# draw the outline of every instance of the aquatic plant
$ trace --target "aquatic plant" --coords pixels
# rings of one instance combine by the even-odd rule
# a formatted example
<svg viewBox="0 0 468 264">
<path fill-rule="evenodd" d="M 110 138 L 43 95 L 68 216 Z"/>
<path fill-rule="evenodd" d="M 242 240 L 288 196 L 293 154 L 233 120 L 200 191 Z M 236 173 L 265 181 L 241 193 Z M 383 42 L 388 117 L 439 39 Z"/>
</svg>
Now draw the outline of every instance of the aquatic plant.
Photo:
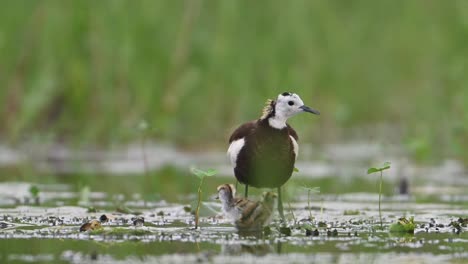
<svg viewBox="0 0 468 264">
<path fill-rule="evenodd" d="M 39 195 L 40 191 L 38 187 L 36 185 L 32 185 L 29 189 L 29 192 L 32 198 L 33 198 L 36 205 L 39 205 Z"/>
<path fill-rule="evenodd" d="M 343 214 L 346 215 L 359 215 L 360 213 L 360 211 L 359 210 L 355 210 L 349 209 L 351 210 L 345 210 Z"/>
<path fill-rule="evenodd" d="M 397 222 L 391 225 L 389 231 L 393 233 L 408 233 L 413 234 L 416 226 L 414 222 L 414 217 L 410 217 L 409 220 L 404 217 L 400 218 L 399 218 Z"/>
<path fill-rule="evenodd" d="M 380 223 L 380 227 L 383 228 L 382 216 L 381 211 L 381 201 L 382 191 L 383 175 L 383 171 L 389 169 L 391 163 L 389 162 L 384 162 L 382 167 L 372 167 L 368 169 L 367 174 L 371 174 L 373 173 L 380 172 L 380 176 L 379 193 L 379 204 L 378 202 L 379 208 L 379 213 Z"/>
<path fill-rule="evenodd" d="M 319 194 L 320 192 L 320 187 L 312 187 L 304 185 L 302 187 L 307 190 L 308 196 L 307 203 L 307 207 L 309 211 L 309 219 L 312 220 L 313 218 L 311 210 L 311 206 L 310 204 L 311 198 L 311 194 Z M 321 207 L 320 212 L 321 210 L 321 215 L 323 215 L 323 199 L 321 199 Z"/>
<path fill-rule="evenodd" d="M 294 224 L 295 225 L 297 224 L 297 220 L 294 214 L 293 208 L 292 207 L 289 201 L 288 204 L 289 210 L 292 216 Z"/>
<path fill-rule="evenodd" d="M 207 171 L 199 170 L 201 169 L 192 168 L 191 171 L 194 175 L 198 177 L 200 180 L 197 193 L 198 193 L 197 208 L 196 206 L 195 215 L 195 229 L 197 229 L 199 225 L 199 212 L 201 203 L 202 193 L 202 187 L 205 177 L 209 177 L 214 176 L 217 172 L 217 171 L 213 169 L 208 169 Z"/>
</svg>

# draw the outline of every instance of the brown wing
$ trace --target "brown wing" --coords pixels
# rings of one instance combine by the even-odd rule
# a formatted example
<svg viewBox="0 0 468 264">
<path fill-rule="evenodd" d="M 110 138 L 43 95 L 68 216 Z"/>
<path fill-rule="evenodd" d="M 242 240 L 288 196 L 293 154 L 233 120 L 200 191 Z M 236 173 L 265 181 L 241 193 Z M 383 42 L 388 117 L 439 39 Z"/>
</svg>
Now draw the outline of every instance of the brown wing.
<svg viewBox="0 0 468 264">
<path fill-rule="evenodd" d="M 287 127 L 289 135 L 290 135 L 297 141 L 299 140 L 298 136 L 295 130 L 288 124 L 287 123 Z"/>
<path fill-rule="evenodd" d="M 249 122 L 245 123 L 236 129 L 232 134 L 229 139 L 229 143 L 238 139 L 245 137 L 250 134 L 253 129 L 257 126 L 257 120 L 256 120 Z"/>
</svg>

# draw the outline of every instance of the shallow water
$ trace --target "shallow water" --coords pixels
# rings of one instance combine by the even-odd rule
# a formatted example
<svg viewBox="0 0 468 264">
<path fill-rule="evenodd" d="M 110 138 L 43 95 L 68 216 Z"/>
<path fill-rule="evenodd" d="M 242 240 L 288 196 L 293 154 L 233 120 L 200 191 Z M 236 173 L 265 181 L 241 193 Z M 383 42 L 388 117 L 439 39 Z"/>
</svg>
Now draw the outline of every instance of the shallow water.
<svg viewBox="0 0 468 264">
<path fill-rule="evenodd" d="M 468 230 L 465 226 L 458 234 L 450 223 L 462 216 L 468 216 L 467 204 L 435 203 L 417 203 L 410 197 L 388 197 L 382 205 L 384 224 L 384 230 L 379 230 L 378 209 L 374 193 L 362 193 L 339 196 L 323 196 L 323 201 L 313 201 L 309 212 L 307 199 L 288 204 L 287 219 L 292 232 L 289 237 L 278 231 L 279 218 L 271 224 L 271 234 L 259 236 L 238 234 L 234 227 L 218 213 L 219 203 L 207 200 L 204 205 L 215 211 L 205 210 L 201 219 L 201 228 L 194 231 L 194 216 L 185 208 L 190 205 L 158 201 L 146 202 L 135 200 L 127 201 L 122 204 L 134 213 L 122 213 L 110 207 L 105 194 L 95 194 L 93 202 L 104 206 L 96 212 L 89 212 L 87 207 L 67 205 L 52 207 L 18 205 L 0 209 L 0 262 L 30 262 L 35 261 L 73 263 L 84 263 L 92 261 L 119 263 L 159 262 L 176 263 L 210 262 L 219 263 L 257 262 L 262 263 L 306 262 L 329 263 L 387 263 L 389 259 L 399 263 L 423 263 L 446 262 L 462 263 L 468 260 Z M 388 226 L 403 215 L 414 216 L 417 224 L 415 234 L 393 234 L 388 232 Z M 99 231 L 78 232 L 80 227 L 87 220 L 99 218 L 104 213 L 111 220 Z M 144 226 L 134 226 L 132 219 L 137 215 L 145 218 Z M 319 230 L 319 236 L 306 236 L 305 227 Z M 74 194 L 61 185 L 57 185 L 50 190 L 62 189 L 66 196 Z M 345 215 L 345 210 L 354 210 L 352 215 Z M 311 214 L 314 220 L 308 219 Z M 332 234 L 335 229 L 338 235 Z"/>
<path fill-rule="evenodd" d="M 219 183 L 234 182 L 223 153 L 186 153 L 167 146 L 149 146 L 146 150 L 149 157 L 148 168 L 152 170 L 146 174 L 139 147 L 102 153 L 91 151 L 75 151 L 54 147 L 28 152 L 0 147 L 0 165 L 15 166 L 27 160 L 31 168 L 15 175 L 8 170 L 1 174 L 10 181 L 0 182 L 0 262 L 88 263 L 92 261 L 115 263 L 161 262 L 172 263 L 212 262 L 217 263 L 375 263 L 432 263 L 437 262 L 468 263 L 468 230 L 466 226 L 458 229 L 450 223 L 468 217 L 468 178 L 462 166 L 458 162 L 446 161 L 434 166 L 419 166 L 408 162 L 404 157 L 390 155 L 393 167 L 384 174 L 384 193 L 382 202 L 383 230 L 380 229 L 378 206 L 378 176 L 366 175 L 367 165 L 385 157 L 380 147 L 372 144 L 331 145 L 322 150 L 326 157 L 317 157 L 307 152 L 307 146 L 297 165 L 300 171 L 286 185 L 284 191 L 287 226 L 291 231 L 291 235 L 282 234 L 279 229 L 281 225 L 277 215 L 270 227 L 272 233 L 259 236 L 238 234 L 234 227 L 220 214 L 220 204 L 211 198 Z M 194 230 L 194 217 L 191 211 L 195 205 L 198 180 L 187 170 L 194 165 L 201 168 L 213 167 L 220 171 L 219 175 L 206 180 L 203 189 L 203 205 L 201 209 L 201 229 Z M 414 217 L 416 224 L 415 234 L 394 234 L 389 232 L 389 226 L 403 216 Z M 79 232 L 80 226 L 87 221 L 98 218 L 104 214 L 110 219 L 99 231 Z M 400 195 L 398 185 L 401 178 L 408 179 L 410 193 Z M 310 202 L 304 185 L 320 187 L 322 192 L 311 196 Z M 144 226 L 134 226 L 133 221 L 136 216 L 144 218 Z M 252 189 L 251 198 L 257 200 L 262 190 Z M 30 192 L 32 185 L 41 190 L 35 199 Z M 319 231 L 319 236 L 307 236 L 306 229 Z M 50 154 L 48 158 L 34 154 L 38 151 Z"/>
</svg>

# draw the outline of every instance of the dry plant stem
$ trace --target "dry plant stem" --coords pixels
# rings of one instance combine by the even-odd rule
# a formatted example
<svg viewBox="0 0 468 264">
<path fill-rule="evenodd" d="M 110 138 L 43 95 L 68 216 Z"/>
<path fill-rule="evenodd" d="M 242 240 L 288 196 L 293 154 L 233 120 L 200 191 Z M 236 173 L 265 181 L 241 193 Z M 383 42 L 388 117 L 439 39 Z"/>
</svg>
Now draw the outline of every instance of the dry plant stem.
<svg viewBox="0 0 468 264">
<path fill-rule="evenodd" d="M 379 210 L 380 226 L 382 230 L 383 228 L 382 218 L 381 209 L 381 202 L 382 186 L 383 174 L 381 170 L 380 172 L 381 176 L 380 178 L 379 195 Z"/>
</svg>

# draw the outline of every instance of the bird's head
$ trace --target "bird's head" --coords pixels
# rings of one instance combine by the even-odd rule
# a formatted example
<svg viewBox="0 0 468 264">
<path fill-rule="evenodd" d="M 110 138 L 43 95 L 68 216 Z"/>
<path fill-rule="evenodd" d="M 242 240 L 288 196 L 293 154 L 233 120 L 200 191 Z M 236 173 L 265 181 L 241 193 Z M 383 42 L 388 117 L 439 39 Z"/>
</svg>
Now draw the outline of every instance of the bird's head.
<svg viewBox="0 0 468 264">
<path fill-rule="evenodd" d="M 234 186 L 231 184 L 223 184 L 217 187 L 218 195 L 216 198 L 224 202 L 232 200 L 235 196 L 236 191 Z"/>
<path fill-rule="evenodd" d="M 263 195 L 262 203 L 268 208 L 271 210 L 273 210 L 275 203 L 276 198 L 278 197 L 276 193 L 272 192 L 264 192 Z"/>
<path fill-rule="evenodd" d="M 283 93 L 278 95 L 275 105 L 275 115 L 280 116 L 287 118 L 291 117 L 299 113 L 306 112 L 312 113 L 318 115 L 320 114 L 320 112 L 305 105 L 301 98 L 297 94 L 288 92 Z"/>
<path fill-rule="evenodd" d="M 271 125 L 276 128 L 280 129 L 286 126 L 286 120 L 291 117 L 295 115 L 303 112 L 307 112 L 319 115 L 320 112 L 305 105 L 301 98 L 297 94 L 288 92 L 283 93 L 279 94 L 276 100 L 268 100 L 266 105 L 263 111 L 262 119 L 269 119 Z"/>
</svg>

